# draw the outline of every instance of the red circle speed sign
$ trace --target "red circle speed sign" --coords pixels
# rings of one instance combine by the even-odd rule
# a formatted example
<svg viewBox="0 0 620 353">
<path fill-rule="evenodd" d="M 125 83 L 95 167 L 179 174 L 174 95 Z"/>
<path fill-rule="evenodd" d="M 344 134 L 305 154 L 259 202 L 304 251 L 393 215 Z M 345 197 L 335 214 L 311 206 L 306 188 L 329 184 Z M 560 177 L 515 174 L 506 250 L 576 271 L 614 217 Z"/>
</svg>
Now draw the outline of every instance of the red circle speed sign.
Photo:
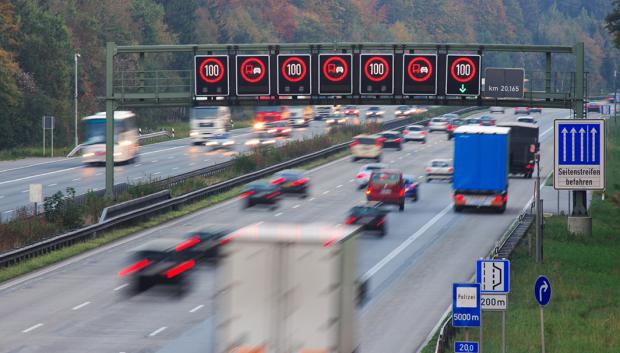
<svg viewBox="0 0 620 353">
<path fill-rule="evenodd" d="M 240 68 L 240 73 L 244 80 L 250 83 L 256 83 L 260 81 L 265 75 L 265 66 L 262 61 L 255 57 L 251 57 L 246 59 L 241 63 Z"/>
<path fill-rule="evenodd" d="M 433 67 L 431 62 L 427 58 L 423 57 L 416 57 L 411 60 L 408 66 L 407 71 L 409 77 L 413 80 L 417 82 L 423 82 L 429 79 L 433 71 Z"/>
<path fill-rule="evenodd" d="M 388 76 L 389 72 L 389 65 L 387 61 L 383 58 L 378 56 L 373 57 L 369 58 L 364 66 L 364 73 L 366 77 L 370 80 L 374 82 L 378 82 L 384 80 Z"/>
<path fill-rule="evenodd" d="M 284 61 L 282 65 L 282 74 L 285 79 L 290 82 L 298 82 L 304 79 L 306 75 L 307 71 L 306 65 L 302 59 L 298 57 L 290 57 Z"/>
<path fill-rule="evenodd" d="M 336 82 L 341 81 L 347 76 L 348 72 L 348 66 L 346 62 L 343 58 L 337 56 L 333 56 L 326 60 L 323 66 L 323 72 L 326 78 L 331 81 Z"/>
<path fill-rule="evenodd" d="M 476 68 L 474 62 L 470 58 L 466 57 L 460 57 L 453 62 L 450 69 L 450 73 L 452 77 L 458 82 L 462 83 L 466 83 L 472 80 L 476 73 Z"/>
<path fill-rule="evenodd" d="M 219 59 L 215 58 L 208 58 L 202 62 L 199 67 L 199 74 L 201 78 L 205 81 L 209 83 L 216 83 L 220 81 L 224 76 L 224 65 Z"/>
</svg>

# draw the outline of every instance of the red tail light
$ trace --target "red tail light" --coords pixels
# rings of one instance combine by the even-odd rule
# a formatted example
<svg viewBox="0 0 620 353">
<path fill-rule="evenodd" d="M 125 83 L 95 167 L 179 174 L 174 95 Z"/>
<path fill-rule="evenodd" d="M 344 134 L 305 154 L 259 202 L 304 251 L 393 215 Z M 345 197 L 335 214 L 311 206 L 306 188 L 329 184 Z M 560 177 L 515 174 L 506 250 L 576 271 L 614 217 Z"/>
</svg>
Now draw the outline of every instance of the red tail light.
<svg viewBox="0 0 620 353">
<path fill-rule="evenodd" d="M 448 170 L 449 172 L 453 172 L 454 168 L 453 170 L 453 167 L 449 167 Z"/>
<path fill-rule="evenodd" d="M 448 125 L 447 128 L 447 130 L 451 131 L 453 128 L 453 126 L 452 125 Z"/>
<path fill-rule="evenodd" d="M 377 223 L 377 225 L 381 225 L 385 223 L 385 218 L 381 218 Z"/>
<path fill-rule="evenodd" d="M 505 202 L 507 202 L 508 196 L 509 195 L 504 195 L 503 200 Z"/>
<path fill-rule="evenodd" d="M 307 178 L 303 178 L 298 180 L 297 180 L 292 183 L 295 186 L 299 186 L 304 184 L 308 182 L 310 180 Z"/>
<path fill-rule="evenodd" d="M 357 179 L 361 179 L 365 177 L 366 175 L 365 173 L 361 173 L 356 176 Z"/>
<path fill-rule="evenodd" d="M 168 279 L 170 279 L 194 267 L 195 265 L 195 260 L 191 260 L 187 261 L 180 264 L 168 270 L 164 273 Z"/>
<path fill-rule="evenodd" d="M 356 217 L 352 216 L 346 220 L 345 223 L 345 224 L 349 225 L 354 223 L 357 219 Z"/>
<path fill-rule="evenodd" d="M 359 141 L 353 141 L 350 145 L 349 147 L 351 148 L 355 146 L 359 145 Z"/>
<path fill-rule="evenodd" d="M 378 146 L 382 146 L 385 140 L 384 138 L 379 138 L 375 141 L 375 145 Z"/>
<path fill-rule="evenodd" d="M 248 191 L 240 195 L 241 200 L 242 199 L 250 196 L 251 195 L 252 195 L 256 192 L 252 191 Z"/>
<path fill-rule="evenodd" d="M 432 168 L 431 167 L 427 167 L 425 170 L 427 171 L 425 172 L 431 172 L 432 170 Z"/>
<path fill-rule="evenodd" d="M 151 262 L 147 259 L 143 259 L 143 260 L 129 266 L 122 270 L 118 272 L 118 275 L 122 277 L 138 271 L 148 266 Z"/>
<path fill-rule="evenodd" d="M 400 138 L 398 138 L 394 140 L 394 142 L 399 143 L 403 140 Z"/>
<path fill-rule="evenodd" d="M 428 133 L 426 131 L 422 131 L 421 133 L 422 135 L 426 135 Z"/>
<path fill-rule="evenodd" d="M 279 193 L 281 192 L 274 192 L 266 196 L 267 199 L 271 199 L 281 194 Z"/>
<path fill-rule="evenodd" d="M 191 247 L 199 243 L 200 242 L 200 238 L 197 236 L 195 236 L 190 239 L 188 239 L 176 245 L 176 252 L 179 252 Z"/>
<path fill-rule="evenodd" d="M 282 177 L 281 177 L 279 178 L 278 178 L 272 181 L 271 184 L 276 185 L 281 183 L 285 181 L 286 179 Z"/>
<path fill-rule="evenodd" d="M 372 188 L 370 187 L 366 190 L 366 194 L 369 195 L 372 193 Z"/>
<path fill-rule="evenodd" d="M 464 195 L 460 194 L 457 194 L 455 197 L 456 201 L 463 201 L 464 199 Z"/>
<path fill-rule="evenodd" d="M 528 164 L 527 167 L 527 169 L 532 169 L 533 167 L 533 165 L 532 164 Z"/>
<path fill-rule="evenodd" d="M 497 195 L 494 199 L 494 202 L 500 202 L 502 201 L 502 197 L 498 195 L 498 197 Z"/>
<path fill-rule="evenodd" d="M 405 189 L 401 189 L 399 193 L 399 196 L 402 197 L 405 195 Z"/>
<path fill-rule="evenodd" d="M 403 135 L 405 135 L 409 134 L 409 131 L 405 130 L 403 131 Z"/>
</svg>

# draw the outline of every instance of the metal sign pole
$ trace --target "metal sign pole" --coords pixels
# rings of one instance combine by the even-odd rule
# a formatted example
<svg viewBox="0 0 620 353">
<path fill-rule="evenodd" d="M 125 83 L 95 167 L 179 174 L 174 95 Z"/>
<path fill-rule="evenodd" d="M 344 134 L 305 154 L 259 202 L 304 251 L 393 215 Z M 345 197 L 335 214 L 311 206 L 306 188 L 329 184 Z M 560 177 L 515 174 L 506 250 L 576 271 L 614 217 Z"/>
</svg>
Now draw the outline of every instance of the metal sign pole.
<svg viewBox="0 0 620 353">
<path fill-rule="evenodd" d="M 51 151 L 51 157 L 53 157 L 54 149 L 54 124 L 53 117 L 51 117 Z"/>
<path fill-rule="evenodd" d="M 483 351 L 483 315 L 481 310 L 480 317 L 480 326 L 479 349 L 479 353 L 482 353 Z"/>
<path fill-rule="evenodd" d="M 545 353 L 545 349 L 544 328 L 544 308 L 541 304 L 540 306 L 540 311 L 541 329 L 541 341 L 542 353 Z"/>
<path fill-rule="evenodd" d="M 45 137 L 46 133 L 45 124 L 45 115 L 43 118 L 43 122 L 42 126 L 43 130 L 43 157 L 45 157 L 45 156 L 46 150 L 45 152 L 46 146 Z"/>
<path fill-rule="evenodd" d="M 541 219 L 542 213 L 540 207 L 541 207 L 540 196 L 540 151 L 536 155 L 537 176 L 536 179 L 536 188 L 535 192 L 536 198 L 535 203 L 536 201 L 536 232 L 535 230 L 536 237 L 535 242 L 536 240 L 536 262 L 539 263 L 542 261 L 541 256 L 541 250 L 542 244 L 541 246 L 540 231 Z"/>
<path fill-rule="evenodd" d="M 506 310 L 503 310 L 502 313 L 502 353 L 506 353 Z"/>
</svg>

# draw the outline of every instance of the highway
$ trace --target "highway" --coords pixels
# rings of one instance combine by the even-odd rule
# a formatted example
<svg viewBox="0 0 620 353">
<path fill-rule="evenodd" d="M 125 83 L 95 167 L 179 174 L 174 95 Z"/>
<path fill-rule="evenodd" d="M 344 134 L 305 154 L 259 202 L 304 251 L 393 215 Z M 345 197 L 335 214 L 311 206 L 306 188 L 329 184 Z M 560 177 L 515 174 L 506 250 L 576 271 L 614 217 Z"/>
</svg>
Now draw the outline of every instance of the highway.
<svg viewBox="0 0 620 353">
<path fill-rule="evenodd" d="M 276 212 L 263 209 L 242 210 L 238 200 L 231 200 L 189 215 L 20 278 L 0 286 L 0 352 L 205 352 L 210 343 L 209 331 L 213 312 L 213 269 L 206 267 L 195 272 L 194 289 L 184 298 L 173 298 L 164 291 L 151 291 L 129 298 L 123 295 L 125 283 L 115 275 L 126 263 L 127 251 L 151 239 L 162 237 L 179 237 L 193 230 L 216 224 L 235 228 L 258 222 L 307 222 L 311 220 L 341 224 L 348 208 L 364 199 L 353 178 L 363 162 L 352 163 L 347 157 L 309 171 L 312 184 L 311 196 L 304 200 L 292 197 L 284 200 Z M 468 280 L 473 273 L 476 259 L 485 255 L 532 196 L 534 179 L 512 178 L 510 182 L 508 208 L 504 215 L 468 212 L 457 214 L 451 210 L 451 185 L 443 181 L 421 184 L 419 203 L 407 203 L 404 213 L 392 212 L 387 219 L 389 232 L 384 239 L 366 234 L 360 238 L 359 276 L 371 271 L 381 283 L 371 294 L 371 299 L 361 310 L 360 344 L 363 353 L 414 352 L 421 346 L 451 301 L 451 282 Z M 401 152 L 386 150 L 383 161 L 411 175 L 422 176 L 427 162 L 434 158 L 451 158 L 452 144 L 442 132 L 430 134 L 427 144 L 407 143 Z M 567 110 L 545 109 L 539 120 L 541 134 L 542 170 L 545 175 L 552 169 L 552 119 L 569 117 Z M 511 108 L 503 115 L 494 115 L 501 121 L 516 120 Z M 140 162 L 146 164 L 147 155 Z"/>
</svg>

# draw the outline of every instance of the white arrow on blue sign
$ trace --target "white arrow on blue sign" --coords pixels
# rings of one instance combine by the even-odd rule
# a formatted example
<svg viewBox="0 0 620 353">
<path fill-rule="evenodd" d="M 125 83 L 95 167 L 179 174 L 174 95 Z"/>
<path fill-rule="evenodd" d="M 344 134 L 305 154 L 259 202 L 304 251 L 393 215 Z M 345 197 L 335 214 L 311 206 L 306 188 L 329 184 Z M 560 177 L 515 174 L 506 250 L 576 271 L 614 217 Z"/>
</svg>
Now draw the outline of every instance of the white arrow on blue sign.
<svg viewBox="0 0 620 353">
<path fill-rule="evenodd" d="M 605 165 L 605 120 L 599 119 L 578 120 L 572 119 L 555 119 L 555 160 L 554 185 L 555 189 L 589 190 L 603 189 L 605 185 L 604 169 Z"/>
<path fill-rule="evenodd" d="M 548 279 L 544 276 L 539 276 L 535 283 L 534 290 L 534 295 L 539 305 L 544 306 L 548 304 L 550 300 L 551 296 L 551 285 Z"/>
</svg>

